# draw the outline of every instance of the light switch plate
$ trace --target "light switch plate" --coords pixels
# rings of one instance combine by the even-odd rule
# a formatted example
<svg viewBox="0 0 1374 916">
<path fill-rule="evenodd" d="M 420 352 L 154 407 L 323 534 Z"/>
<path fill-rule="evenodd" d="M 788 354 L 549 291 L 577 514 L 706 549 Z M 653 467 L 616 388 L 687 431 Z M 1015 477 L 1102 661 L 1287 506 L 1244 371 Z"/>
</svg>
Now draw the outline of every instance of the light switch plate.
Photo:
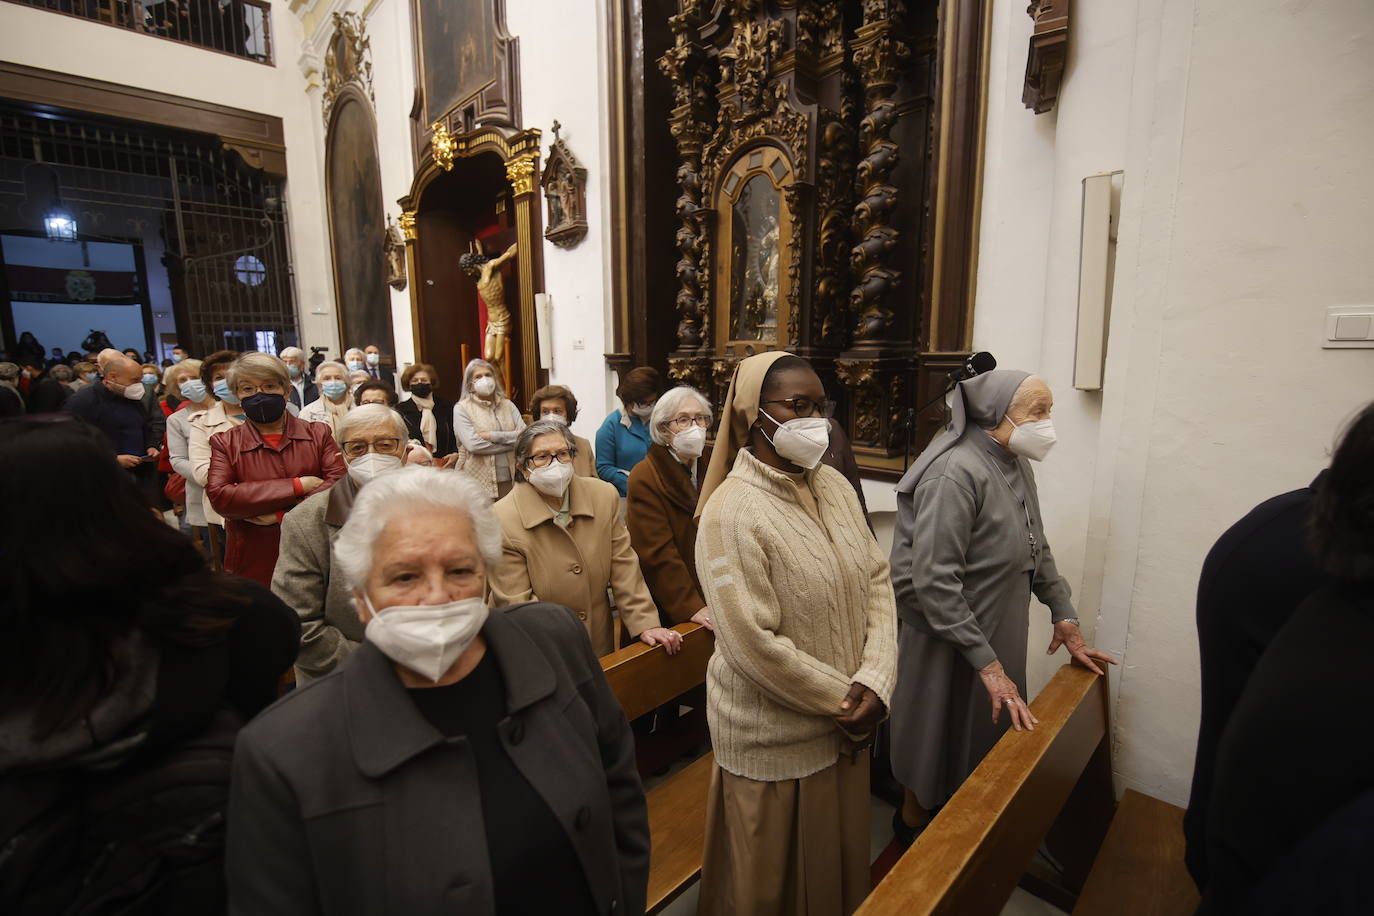
<svg viewBox="0 0 1374 916">
<path fill-rule="evenodd" d="M 1374 305 L 1343 305 L 1327 307 L 1327 313 L 1323 348 L 1332 349 L 1367 348 L 1374 349 Z"/>
</svg>

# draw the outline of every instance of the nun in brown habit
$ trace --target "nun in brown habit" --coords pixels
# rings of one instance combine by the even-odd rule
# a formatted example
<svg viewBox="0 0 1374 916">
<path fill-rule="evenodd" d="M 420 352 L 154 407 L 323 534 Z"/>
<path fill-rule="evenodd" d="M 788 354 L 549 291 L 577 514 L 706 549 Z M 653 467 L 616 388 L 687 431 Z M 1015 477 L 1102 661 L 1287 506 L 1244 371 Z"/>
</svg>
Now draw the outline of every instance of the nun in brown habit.
<svg viewBox="0 0 1374 916">
<path fill-rule="evenodd" d="M 1114 663 L 1111 658 L 1087 646 L 1079 629 L 1068 585 L 1058 571 L 1044 532 L 1031 460 L 1041 461 L 1054 443 L 1051 392 L 1040 378 L 1015 370 L 994 370 L 958 384 L 951 406 L 952 422 L 918 457 L 897 486 L 898 516 L 890 559 L 900 621 L 898 676 L 891 717 L 891 761 L 894 775 L 907 789 L 904 805 L 894 822 L 899 838 L 908 840 L 957 789 L 1008 728 L 1034 728 L 1035 720 L 1025 702 L 1029 605 L 1032 594 L 1049 607 L 1055 630 L 1050 652 L 1065 644 L 1075 661 L 1101 674 L 1094 660 Z"/>
<path fill-rule="evenodd" d="M 707 675 L 708 715 L 716 763 L 707 802 L 707 827 L 698 913 L 721 916 L 797 914 L 839 916 L 853 912 L 870 891 L 868 743 L 888 704 L 895 675 L 895 608 L 887 562 L 870 533 L 853 487 L 840 472 L 820 462 L 830 443 L 824 387 L 806 360 L 772 351 L 742 360 L 731 383 L 713 456 L 702 486 L 695 561 L 717 636 Z"/>
</svg>

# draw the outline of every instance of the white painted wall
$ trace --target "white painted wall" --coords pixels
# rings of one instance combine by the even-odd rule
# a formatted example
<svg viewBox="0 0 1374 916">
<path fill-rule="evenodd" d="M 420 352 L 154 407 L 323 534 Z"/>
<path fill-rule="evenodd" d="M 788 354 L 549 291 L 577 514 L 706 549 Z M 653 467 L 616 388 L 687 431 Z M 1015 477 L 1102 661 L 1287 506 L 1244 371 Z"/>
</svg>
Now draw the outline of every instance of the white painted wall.
<svg viewBox="0 0 1374 916">
<path fill-rule="evenodd" d="M 276 66 L 269 66 L 100 24 L 6 2 L 0 10 L 0 57 L 7 61 L 162 92 L 281 117 L 284 123 L 288 174 L 287 199 L 302 344 L 336 346 L 332 283 L 321 177 L 322 159 L 317 153 L 308 98 L 301 90 L 303 82 L 294 62 L 301 38 L 301 24 L 284 2 L 272 5 L 272 30 Z M 314 307 L 328 309 L 325 316 L 311 315 Z"/>
<path fill-rule="evenodd" d="M 995 352 L 1002 364 L 1040 371 L 1055 388 L 1060 447 L 1038 472 L 1050 540 L 1098 645 L 1123 657 L 1114 681 L 1115 764 L 1121 783 L 1179 804 L 1186 803 L 1196 733 L 1198 684 L 1193 597 L 1202 560 L 1216 537 L 1250 507 L 1271 495 L 1304 485 L 1321 469 L 1341 422 L 1374 394 L 1374 351 L 1321 350 L 1325 306 L 1374 300 L 1374 176 L 1368 166 L 1374 158 L 1374 7 L 1357 0 L 1123 0 L 1074 6 L 1070 62 L 1057 112 L 1035 117 L 1019 101 L 1030 22 L 1018 4 L 996 4 L 974 346 Z M 1081 178 L 1117 167 L 1126 170 L 1105 388 L 1100 394 L 1071 389 Z M 1032 690 L 1056 667 L 1033 648 L 1049 636 L 1041 618 L 1032 624 Z"/>
</svg>

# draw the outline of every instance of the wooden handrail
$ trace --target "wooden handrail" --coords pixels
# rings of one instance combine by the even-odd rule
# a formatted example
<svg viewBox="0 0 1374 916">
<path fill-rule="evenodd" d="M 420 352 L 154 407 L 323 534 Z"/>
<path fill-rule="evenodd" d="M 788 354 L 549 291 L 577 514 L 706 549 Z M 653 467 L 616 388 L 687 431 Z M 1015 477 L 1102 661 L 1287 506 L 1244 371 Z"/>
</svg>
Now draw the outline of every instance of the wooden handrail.
<svg viewBox="0 0 1374 916">
<path fill-rule="evenodd" d="M 918 916 L 922 914 L 957 914 L 963 916 L 1000 913 L 1041 842 L 1097 748 L 1107 737 L 1107 681 L 1084 668 L 1065 664 L 1030 705 L 1039 722 L 1033 732 L 1008 731 L 858 910 L 858 916 Z"/>
<path fill-rule="evenodd" d="M 714 636 L 702 626 L 691 622 L 677 625 L 671 628 L 683 636 L 682 647 L 676 656 L 669 656 L 662 646 L 649 646 L 638 641 L 600 659 L 601 665 L 611 686 L 629 719 L 635 719 L 704 682 L 706 667 L 714 647 Z"/>
</svg>

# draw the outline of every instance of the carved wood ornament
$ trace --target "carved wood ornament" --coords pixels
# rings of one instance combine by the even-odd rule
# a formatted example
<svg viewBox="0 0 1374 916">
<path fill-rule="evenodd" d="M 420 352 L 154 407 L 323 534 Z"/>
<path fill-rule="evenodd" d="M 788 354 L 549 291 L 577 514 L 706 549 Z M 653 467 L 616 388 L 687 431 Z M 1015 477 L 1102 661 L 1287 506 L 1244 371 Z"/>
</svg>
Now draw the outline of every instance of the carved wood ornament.
<svg viewBox="0 0 1374 916">
<path fill-rule="evenodd" d="M 331 111 L 346 87 L 357 87 L 375 106 L 375 97 L 372 84 L 372 65 L 369 38 L 366 33 L 364 19 L 356 12 L 333 13 L 334 33 L 325 56 L 325 82 L 322 102 L 323 118 L 326 125 L 330 123 Z"/>
<path fill-rule="evenodd" d="M 668 356 L 670 378 L 698 387 L 719 403 L 740 357 L 780 347 L 809 358 L 835 398 L 861 465 L 897 474 L 904 466 L 910 429 L 908 411 L 947 371 L 946 364 L 967 347 L 977 205 L 977 153 L 981 128 L 981 58 L 989 4 L 980 0 L 736 0 L 680 0 L 668 23 L 672 42 L 657 62 L 673 91 L 670 131 L 677 151 L 676 250 L 676 348 Z M 750 211 L 746 182 L 755 182 L 767 205 Z"/>
<path fill-rule="evenodd" d="M 543 236 L 559 247 L 567 249 L 575 247 L 586 236 L 588 229 L 586 214 L 586 188 L 587 172 L 572 153 L 566 141 L 558 136 L 561 126 L 556 119 L 551 127 L 555 140 L 550 149 L 549 156 L 540 181 L 546 204 L 546 229 Z"/>
</svg>

